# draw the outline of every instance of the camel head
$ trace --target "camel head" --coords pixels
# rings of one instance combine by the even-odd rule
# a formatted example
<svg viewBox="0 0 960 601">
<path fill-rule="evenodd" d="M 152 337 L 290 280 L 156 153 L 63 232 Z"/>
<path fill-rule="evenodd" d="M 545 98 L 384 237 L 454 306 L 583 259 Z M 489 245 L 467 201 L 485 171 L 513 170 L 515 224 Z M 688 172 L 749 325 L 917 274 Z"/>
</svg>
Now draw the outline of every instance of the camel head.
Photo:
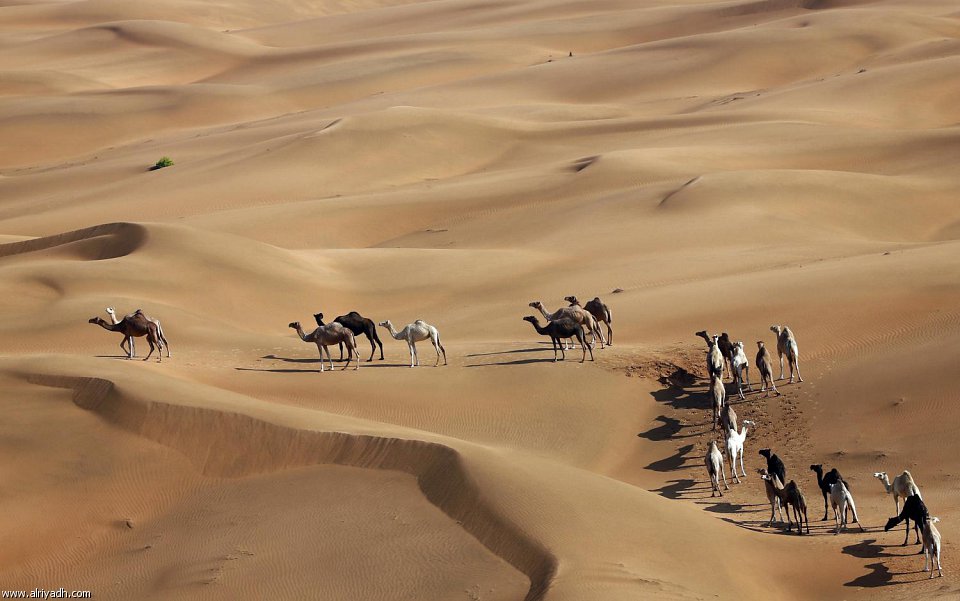
<svg viewBox="0 0 960 601">
<path fill-rule="evenodd" d="M 572 305 L 581 305 L 576 296 L 572 295 L 571 295 L 569 296 L 564 297 L 564 300 L 568 302 Z"/>
<path fill-rule="evenodd" d="M 875 474 L 874 472 L 874 477 L 878 479 L 883 480 L 887 479 L 887 473 L 885 472 L 876 472 Z"/>
<path fill-rule="evenodd" d="M 301 326 L 300 322 L 292 322 L 287 326 L 290 328 L 298 330 L 302 329 Z"/>
<path fill-rule="evenodd" d="M 741 341 L 738 341 L 732 345 L 732 346 L 742 352 L 744 348 L 744 343 Z"/>
<path fill-rule="evenodd" d="M 779 336 L 782 330 L 781 326 L 779 325 L 770 325 L 770 330 L 775 333 Z"/>
<path fill-rule="evenodd" d="M 764 342 L 762 341 L 757 341 L 757 344 L 759 349 L 763 349 L 764 347 Z"/>
<path fill-rule="evenodd" d="M 378 323 L 379 326 L 387 328 L 391 328 L 392 324 L 390 320 L 385 320 Z"/>
<path fill-rule="evenodd" d="M 767 448 L 763 449 L 758 450 L 759 455 L 760 455 L 768 459 L 770 459 L 771 453 L 771 449 Z"/>
<path fill-rule="evenodd" d="M 768 475 L 766 468 L 759 468 L 758 470 L 757 468 L 757 473 L 762 476 Z"/>
<path fill-rule="evenodd" d="M 884 530 L 885 532 L 896 526 L 899 522 L 897 517 L 893 517 L 888 519 L 885 526 L 884 525 Z"/>
<path fill-rule="evenodd" d="M 95 324 L 99 324 L 99 322 L 101 318 L 97 317 L 93 317 L 88 320 L 88 323 Z"/>
<path fill-rule="evenodd" d="M 314 314 L 314 317 L 316 322 L 318 326 L 322 326 L 325 325 L 323 321 L 323 313 L 316 313 L 318 314 Z"/>
<path fill-rule="evenodd" d="M 528 304 L 528 306 L 533 307 L 531 308 L 541 309 L 543 305 L 540 301 L 533 301 Z"/>
<path fill-rule="evenodd" d="M 113 307 L 106 307 L 105 312 L 110 315 L 115 315 L 115 308 Z"/>
<path fill-rule="evenodd" d="M 522 318 L 523 321 L 527 321 L 535 325 L 539 322 L 535 316 L 530 315 Z"/>
<path fill-rule="evenodd" d="M 812 464 L 809 469 L 812 471 L 819 473 L 822 473 L 822 464 Z"/>
</svg>

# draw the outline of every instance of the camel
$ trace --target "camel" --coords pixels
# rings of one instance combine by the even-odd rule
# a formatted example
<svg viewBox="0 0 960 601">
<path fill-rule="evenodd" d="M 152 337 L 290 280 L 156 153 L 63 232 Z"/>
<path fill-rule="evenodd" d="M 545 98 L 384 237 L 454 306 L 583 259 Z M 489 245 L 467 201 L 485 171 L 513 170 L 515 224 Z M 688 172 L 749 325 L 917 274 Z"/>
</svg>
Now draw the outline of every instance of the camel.
<svg viewBox="0 0 960 601">
<path fill-rule="evenodd" d="M 788 528 L 788 532 L 792 531 L 792 524 L 790 520 L 790 513 L 789 508 L 793 508 L 795 520 L 798 526 L 798 534 L 803 535 L 803 524 L 806 520 L 806 533 L 809 534 L 809 521 L 807 517 L 807 508 L 804 495 L 795 481 L 791 480 L 787 485 L 782 486 L 779 478 L 774 474 L 766 473 L 768 474 L 761 474 L 761 478 L 772 483 L 774 492 L 779 497 L 781 504 L 786 510 Z"/>
<path fill-rule="evenodd" d="M 930 580 L 933 578 L 933 571 L 934 559 L 940 578 L 943 574 L 940 560 L 941 556 L 941 536 L 934 524 L 941 520 L 937 517 L 932 517 L 925 521 L 923 531 L 923 547 L 925 559 L 924 571 L 928 571 L 928 559 L 929 561 Z"/>
<path fill-rule="evenodd" d="M 721 452 L 718 447 L 716 441 L 712 440 L 709 445 L 707 453 L 705 457 L 705 462 L 709 476 L 711 480 L 712 492 L 711 497 L 715 497 L 717 493 L 721 497 L 723 496 L 719 486 L 719 479 L 722 478 L 724 486 L 729 492 L 729 487 L 725 477 Z"/>
<path fill-rule="evenodd" d="M 782 395 L 776 388 L 772 374 L 772 360 L 769 352 L 762 341 L 757 341 L 758 351 L 756 358 L 756 363 L 761 379 L 761 392 L 766 392 L 768 386 L 772 388 L 776 396 Z M 769 393 L 765 393 L 765 397 L 769 396 Z"/>
<path fill-rule="evenodd" d="M 758 450 L 758 454 L 766 458 L 767 464 L 767 472 L 770 474 L 775 475 L 780 479 L 781 483 L 786 481 L 785 478 L 785 466 L 780 458 L 768 448 Z"/>
<path fill-rule="evenodd" d="M 744 376 L 746 376 L 747 389 L 752 392 L 752 386 L 749 379 L 749 363 L 744 352 L 744 344 L 741 340 L 732 345 L 731 356 L 731 360 L 733 376 L 738 388 L 738 392 L 741 399 L 745 398 L 743 391 L 743 386 Z"/>
<path fill-rule="evenodd" d="M 125 339 L 129 337 L 138 337 L 145 336 L 150 347 L 150 351 L 143 361 L 147 361 L 155 350 L 155 346 L 158 350 L 158 362 L 162 362 L 162 351 L 160 351 L 160 342 L 157 324 L 147 320 L 141 313 L 131 316 L 125 317 L 117 323 L 113 324 L 107 322 L 99 317 L 94 317 L 88 320 L 89 323 L 96 324 L 107 330 L 122 333 Z"/>
<path fill-rule="evenodd" d="M 379 346 L 381 356 L 379 360 L 384 360 L 383 349 L 382 344 L 376 332 L 376 324 L 371 320 L 362 316 L 354 310 L 345 315 L 339 316 L 333 320 L 333 323 L 338 323 L 351 331 L 356 337 L 364 333 L 371 345 L 371 355 L 366 362 L 372 362 L 377 346 Z M 323 321 L 323 313 L 318 313 L 313 316 L 318 326 L 326 325 Z M 340 355 L 339 361 L 343 359 L 343 343 L 339 345 Z"/>
<path fill-rule="evenodd" d="M 732 430 L 734 431 L 738 430 L 738 419 L 735 411 L 730 403 L 725 403 L 721 412 L 720 421 L 724 431 Z"/>
<path fill-rule="evenodd" d="M 170 352 L 169 345 L 163 332 L 163 329 L 159 320 L 146 316 L 141 309 L 137 309 L 134 313 L 125 317 L 132 318 L 139 314 L 157 326 L 158 336 L 160 343 L 160 350 L 166 349 L 168 358 L 170 357 Z M 130 360 L 135 357 L 134 337 L 126 337 L 121 343 L 121 349 L 126 351 Z M 111 318 L 112 322 L 117 325 L 121 320 L 117 318 L 115 309 L 112 307 L 107 307 L 105 310 Z M 127 349 L 124 348 L 124 343 L 127 343 Z"/>
<path fill-rule="evenodd" d="M 836 529 L 835 534 L 839 534 L 841 528 L 848 523 L 848 519 L 847 514 L 848 510 L 852 513 L 854 522 L 859 526 L 861 531 L 864 531 L 862 524 L 860 524 L 853 498 L 843 481 L 838 479 L 831 485 L 831 505 L 833 509 L 836 522 Z"/>
<path fill-rule="evenodd" d="M 812 464 L 809 469 L 817 474 L 817 482 L 823 496 L 825 512 L 822 521 L 828 520 L 828 497 L 831 493 L 831 488 L 833 484 L 839 481 L 843 482 L 845 487 L 849 490 L 849 485 L 842 477 L 836 468 L 832 469 L 824 476 L 822 464 Z"/>
<path fill-rule="evenodd" d="M 407 342 L 411 360 L 411 368 L 419 366 L 419 359 L 416 348 L 416 342 L 430 339 L 437 353 L 437 360 L 434 367 L 439 365 L 441 353 L 443 354 L 444 365 L 447 365 L 447 360 L 444 348 L 440 342 L 437 328 L 421 320 L 417 320 L 407 325 L 399 332 L 396 331 L 390 320 L 379 322 L 380 326 L 386 328 L 394 339 L 399 340 L 403 340 Z"/>
<path fill-rule="evenodd" d="M 721 420 L 721 414 L 724 404 L 726 394 L 724 385 L 719 378 L 711 378 L 710 386 L 713 411 L 713 430 L 715 431 Z"/>
<path fill-rule="evenodd" d="M 558 347 L 561 355 L 561 360 L 565 360 L 565 355 L 562 340 L 572 337 L 576 337 L 581 344 L 583 351 L 580 363 L 584 363 L 586 352 L 589 350 L 591 357 L 591 361 L 595 361 L 592 351 L 592 347 L 586 344 L 584 329 L 582 325 L 570 319 L 564 318 L 553 321 L 548 321 L 546 327 L 541 327 L 535 316 L 527 316 L 522 319 L 531 323 L 539 335 L 549 336 L 553 345 L 554 355 L 554 362 L 557 362 L 557 353 Z"/>
<path fill-rule="evenodd" d="M 720 336 L 710 336 L 706 330 L 695 332 L 695 335 L 704 339 L 707 345 L 708 351 L 708 371 L 713 373 L 714 367 L 709 358 L 709 353 L 715 344 L 719 347 L 719 351 L 721 359 L 719 363 L 720 365 L 719 371 L 721 379 L 725 369 L 732 376 L 732 367 L 730 367 L 732 346 L 729 339 L 729 335 L 724 331 Z"/>
<path fill-rule="evenodd" d="M 910 472 L 905 469 L 901 474 L 895 477 L 892 484 L 891 483 L 886 472 L 875 472 L 873 476 L 881 481 L 885 488 L 885 492 L 893 496 L 897 513 L 899 513 L 900 509 L 899 500 L 901 497 L 905 499 L 911 495 L 916 495 L 922 499 L 922 496 Z"/>
<path fill-rule="evenodd" d="M 553 313 L 548 312 L 540 301 L 533 301 L 527 305 L 540 311 L 546 320 L 553 321 L 563 318 L 568 318 L 584 326 L 585 331 L 589 330 L 591 337 L 591 346 L 595 346 L 598 336 L 600 341 L 600 348 L 604 349 L 604 339 L 596 319 L 589 313 L 579 306 L 562 307 Z"/>
<path fill-rule="evenodd" d="M 914 529 L 917 534 L 917 540 L 915 544 L 920 544 L 919 532 L 922 524 L 929 519 L 929 513 L 921 497 L 917 493 L 907 497 L 904 503 L 903 507 L 898 516 L 889 518 L 884 528 L 885 533 L 902 521 L 905 521 L 906 531 L 906 536 L 904 541 L 901 546 L 906 546 L 909 540 L 910 520 L 914 520 Z"/>
<path fill-rule="evenodd" d="M 736 469 L 736 461 L 739 456 L 741 473 L 745 478 L 746 475 L 743 464 L 743 451 L 745 439 L 747 435 L 747 426 L 753 426 L 755 423 L 749 420 L 744 420 L 742 429 L 739 433 L 734 430 L 728 430 L 726 433 L 726 447 L 728 455 L 730 459 L 732 473 L 735 482 L 740 483 Z"/>
<path fill-rule="evenodd" d="M 288 327 L 296 330 L 300 338 L 305 342 L 312 342 L 316 344 L 320 355 L 320 372 L 324 372 L 324 361 L 323 356 L 325 351 L 330 365 L 330 371 L 335 370 L 328 346 L 342 343 L 347 347 L 348 353 L 347 361 L 342 370 L 347 369 L 352 358 L 356 355 L 356 365 L 355 370 L 359 370 L 361 362 L 354 335 L 351 331 L 339 324 L 328 324 L 318 327 L 309 334 L 305 334 L 299 322 L 291 322 Z"/>
<path fill-rule="evenodd" d="M 718 345 L 718 336 L 713 336 L 711 344 L 706 356 L 708 372 L 711 378 L 721 379 L 724 367 L 724 359 Z"/>
<path fill-rule="evenodd" d="M 598 324 L 603 323 L 606 327 L 607 332 L 605 341 L 607 345 L 612 345 L 612 315 L 609 308 L 598 296 L 594 298 L 581 307 L 592 315 Z M 565 300 L 569 302 L 571 306 L 581 306 L 576 296 L 565 296 Z"/>
<path fill-rule="evenodd" d="M 796 371 L 796 375 L 799 382 L 803 382 L 798 363 L 798 346 L 794 335 L 788 326 L 773 325 L 769 329 L 777 334 L 777 347 L 780 365 L 780 373 L 779 380 L 784 379 L 783 368 L 783 356 L 787 356 L 790 369 L 790 376 L 789 383 L 793 383 L 794 379 L 794 371 Z"/>
<path fill-rule="evenodd" d="M 780 498 L 776 491 L 777 488 L 782 488 L 782 484 L 779 479 L 775 475 L 771 478 L 763 478 L 764 476 L 769 475 L 765 468 L 760 468 L 756 471 L 760 474 L 764 481 L 766 494 L 771 506 L 771 517 L 766 526 L 771 526 L 774 521 L 775 515 L 779 514 L 781 523 L 783 520 L 784 511 L 781 505 Z"/>
</svg>

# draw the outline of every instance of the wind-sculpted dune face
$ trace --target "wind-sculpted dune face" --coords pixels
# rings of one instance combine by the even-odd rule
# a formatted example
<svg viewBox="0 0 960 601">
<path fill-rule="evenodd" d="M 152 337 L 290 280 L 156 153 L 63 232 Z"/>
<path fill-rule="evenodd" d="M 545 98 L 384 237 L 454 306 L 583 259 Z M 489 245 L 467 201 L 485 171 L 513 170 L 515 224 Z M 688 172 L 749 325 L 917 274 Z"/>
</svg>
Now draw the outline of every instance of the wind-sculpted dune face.
<svg viewBox="0 0 960 601">
<path fill-rule="evenodd" d="M 842 599 L 861 586 L 880 600 L 960 594 L 948 577 L 929 588 L 917 581 L 915 557 L 883 552 L 895 539 L 858 537 L 815 520 L 809 537 L 772 536 L 756 450 L 773 448 L 819 518 L 811 463 L 844 473 L 867 531 L 891 516 L 889 498 L 861 481 L 865 474 L 912 471 L 947 546 L 959 536 L 950 476 L 957 470 L 952 374 L 960 355 L 960 220 L 957 122 L 958 8 L 942 0 L 703 0 L 698 2 L 393 0 L 172 0 L 166 3 L 89 1 L 5 3 L 0 10 L 0 519 L 0 582 L 7 588 L 87 589 L 106 599 L 248 598 L 566 600 L 735 598 Z M 714 431 L 701 331 L 741 340 L 751 364 L 759 341 L 779 375 L 776 337 L 769 324 L 789 324 L 802 354 L 803 380 L 764 382 L 764 392 L 726 388 L 725 402 L 750 429 L 742 454 L 747 480 L 712 500 L 703 457 L 712 438 L 723 449 L 723 428 Z M 351 313 L 399 327 L 422 320 L 442 332 L 445 364 L 434 370 L 429 340 L 417 344 L 426 361 L 412 371 L 406 341 L 383 336 L 383 360 L 319 375 L 317 350 L 286 326 Z M 616 320 L 616 344 L 553 361 L 552 344 L 521 321 L 537 298 L 552 315 L 568 297 L 602 300 Z M 177 348 L 160 363 L 132 361 L 120 343 L 139 319 L 112 330 L 107 306 L 121 319 L 141 308 Z M 959 566 L 948 549 L 946 573 Z"/>
</svg>

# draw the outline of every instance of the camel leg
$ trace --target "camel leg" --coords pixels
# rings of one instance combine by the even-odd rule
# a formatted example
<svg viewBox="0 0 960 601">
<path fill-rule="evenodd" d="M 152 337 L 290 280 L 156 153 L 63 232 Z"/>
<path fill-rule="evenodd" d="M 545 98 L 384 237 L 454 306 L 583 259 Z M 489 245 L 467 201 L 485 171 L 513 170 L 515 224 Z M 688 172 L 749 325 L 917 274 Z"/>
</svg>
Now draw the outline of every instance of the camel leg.
<svg viewBox="0 0 960 601">
<path fill-rule="evenodd" d="M 150 350 L 148 354 L 143 360 L 143 361 L 147 361 L 150 357 L 154 351 L 154 344 L 150 337 L 148 335 L 147 340 L 147 341 L 150 347 Z"/>
<path fill-rule="evenodd" d="M 339 352 L 339 356 L 338 361 L 342 361 L 343 359 L 343 348 L 344 346 L 342 342 L 339 342 L 338 345 Z M 349 362 L 349 357 L 348 360 Z"/>
<path fill-rule="evenodd" d="M 821 521 L 825 521 L 828 520 L 828 496 L 825 490 L 821 489 L 822 494 L 824 503 L 824 516 Z"/>
<path fill-rule="evenodd" d="M 910 528 L 909 525 L 910 521 L 909 518 L 906 518 L 905 523 L 905 539 L 902 545 L 902 546 L 906 546 L 908 544 L 909 538 L 909 532 Z"/>
<path fill-rule="evenodd" d="M 595 361 L 594 356 L 592 351 L 593 351 L 592 347 L 587 349 L 585 349 L 589 351 L 591 357 L 591 361 Z M 580 361 L 583 362 L 583 361 L 584 360 Z"/>
<path fill-rule="evenodd" d="M 729 491 L 729 486 L 726 479 L 722 460 L 720 463 L 720 473 L 723 480 L 724 485 L 725 489 Z"/>
<path fill-rule="evenodd" d="M 370 343 L 371 347 L 371 353 L 369 358 L 366 362 L 372 362 L 376 349 L 376 345 L 373 339 L 370 335 L 371 334 L 367 333 L 367 337 Z"/>
<path fill-rule="evenodd" d="M 784 379 L 783 366 L 783 353 L 778 349 L 779 362 L 780 366 L 780 376 L 776 379 L 780 380 Z"/>
<path fill-rule="evenodd" d="M 412 368 L 416 366 L 416 353 L 415 344 L 411 342 L 408 342 L 408 349 L 410 356 L 411 363 L 410 367 Z"/>
<path fill-rule="evenodd" d="M 558 339 L 551 337 L 552 346 L 554 353 L 554 358 L 553 362 L 557 362 L 558 358 L 558 350 L 557 352 L 558 342 L 562 347 L 563 341 L 559 341 Z"/>
<path fill-rule="evenodd" d="M 744 468 L 743 461 L 743 452 L 741 451 L 739 459 L 740 461 L 741 474 L 745 479 L 747 476 Z"/>
<path fill-rule="evenodd" d="M 605 321 L 605 323 L 607 330 L 607 346 L 612 345 L 612 329 L 609 323 Z"/>
<path fill-rule="evenodd" d="M 125 336 L 122 340 L 119 346 L 124 354 L 128 359 L 132 359 L 133 357 L 128 347 L 126 346 L 127 342 L 127 338 Z"/>
<path fill-rule="evenodd" d="M 802 376 L 801 376 L 799 368 L 799 363 L 798 358 L 794 358 L 794 365 L 796 368 L 797 378 L 798 382 L 803 382 Z M 792 368 L 791 370 L 791 378 L 792 376 Z"/>
<path fill-rule="evenodd" d="M 346 370 L 354 356 L 355 348 L 348 346 L 347 349 L 348 354 L 346 363 L 341 371 Z M 338 344 L 340 344 L 342 349 L 342 342 Z M 358 363 L 359 366 L 359 360 Z"/>
<path fill-rule="evenodd" d="M 736 457 L 731 453 L 730 461 L 731 465 L 731 469 L 735 483 L 740 483 L 736 468 Z"/>
<path fill-rule="evenodd" d="M 752 392 L 752 385 L 750 381 L 749 372 L 749 366 L 744 366 L 744 370 L 746 377 L 747 387 L 748 391 Z"/>
</svg>

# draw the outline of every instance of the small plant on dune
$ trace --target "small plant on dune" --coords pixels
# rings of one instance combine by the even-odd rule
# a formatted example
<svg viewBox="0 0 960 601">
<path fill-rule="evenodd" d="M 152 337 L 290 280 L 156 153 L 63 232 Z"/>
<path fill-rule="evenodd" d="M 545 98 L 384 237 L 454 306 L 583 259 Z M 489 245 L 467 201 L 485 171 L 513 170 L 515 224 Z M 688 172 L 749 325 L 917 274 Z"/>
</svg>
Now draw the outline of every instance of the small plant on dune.
<svg viewBox="0 0 960 601">
<path fill-rule="evenodd" d="M 166 156 L 159 159 L 149 170 L 156 170 L 171 166 L 174 164 L 172 159 Z"/>
</svg>

